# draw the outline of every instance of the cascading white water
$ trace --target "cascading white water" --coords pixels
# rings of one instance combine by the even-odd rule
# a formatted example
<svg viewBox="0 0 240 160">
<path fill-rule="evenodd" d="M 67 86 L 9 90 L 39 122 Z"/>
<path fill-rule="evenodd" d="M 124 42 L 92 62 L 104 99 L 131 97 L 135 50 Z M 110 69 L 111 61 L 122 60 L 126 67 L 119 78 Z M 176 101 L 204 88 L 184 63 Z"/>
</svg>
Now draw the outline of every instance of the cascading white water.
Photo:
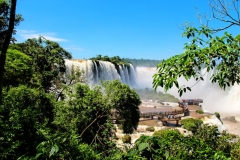
<svg viewBox="0 0 240 160">
<path fill-rule="evenodd" d="M 99 79 L 106 80 L 113 80 L 118 79 L 120 80 L 121 78 L 117 72 L 117 70 L 116 70 L 114 65 L 112 63 L 103 61 L 99 61 L 99 69 L 98 67 L 99 71 Z M 96 83 L 100 82 L 98 81 L 96 82 L 94 83 Z"/>
<path fill-rule="evenodd" d="M 84 72 L 83 76 L 87 81 L 88 83 L 93 84 L 97 84 L 102 80 L 113 80 L 118 79 L 123 83 L 130 85 L 132 87 L 136 87 L 137 85 L 137 75 L 133 65 L 128 66 L 124 65 L 115 66 L 115 65 L 109 62 L 105 61 L 101 61 L 81 60 L 65 60 L 66 68 L 67 66 L 66 75 L 70 74 L 71 69 L 77 69 L 77 68 Z"/>
<path fill-rule="evenodd" d="M 119 66 L 120 70 L 120 74 L 121 80 L 122 82 L 128 84 L 128 82 L 126 78 L 128 77 L 125 77 L 125 75 L 123 69 L 125 67 Z"/>
<path fill-rule="evenodd" d="M 80 71 L 84 71 L 84 73 L 82 77 L 81 78 L 85 80 L 86 79 L 91 82 L 92 80 L 93 82 L 94 75 L 92 71 L 93 65 L 93 63 L 92 62 L 87 60 L 85 61 L 80 61 L 82 60 L 77 61 L 65 60 L 66 70 L 66 74 L 68 75 L 70 74 L 72 69 L 79 69 Z"/>
<path fill-rule="evenodd" d="M 135 70 L 134 66 L 130 64 L 130 71 L 129 75 L 130 77 L 129 78 L 131 87 L 132 86 L 138 87 L 137 86 L 136 84 L 138 84 L 137 79 L 137 72 Z"/>
<path fill-rule="evenodd" d="M 92 71 L 96 74 L 95 78 L 96 76 L 96 82 L 99 82 L 99 77 L 98 68 L 96 62 L 93 61 L 94 67 L 94 71 Z"/>
</svg>

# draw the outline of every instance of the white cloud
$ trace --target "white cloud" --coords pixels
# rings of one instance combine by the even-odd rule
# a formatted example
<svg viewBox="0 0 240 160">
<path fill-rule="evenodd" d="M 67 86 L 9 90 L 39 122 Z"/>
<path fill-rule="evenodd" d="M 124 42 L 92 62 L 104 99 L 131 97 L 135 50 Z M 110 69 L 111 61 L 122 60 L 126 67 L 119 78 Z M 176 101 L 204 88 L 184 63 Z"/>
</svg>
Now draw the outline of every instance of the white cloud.
<svg viewBox="0 0 240 160">
<path fill-rule="evenodd" d="M 83 48 L 79 47 L 65 47 L 66 50 L 70 50 L 79 51 L 83 51 Z"/>
<path fill-rule="evenodd" d="M 40 36 L 42 36 L 47 39 L 53 41 L 60 42 L 64 42 L 68 40 L 62 38 L 58 38 L 55 33 L 45 33 L 37 32 L 33 30 L 17 30 L 17 35 L 18 35 L 24 39 L 37 38 Z"/>
</svg>

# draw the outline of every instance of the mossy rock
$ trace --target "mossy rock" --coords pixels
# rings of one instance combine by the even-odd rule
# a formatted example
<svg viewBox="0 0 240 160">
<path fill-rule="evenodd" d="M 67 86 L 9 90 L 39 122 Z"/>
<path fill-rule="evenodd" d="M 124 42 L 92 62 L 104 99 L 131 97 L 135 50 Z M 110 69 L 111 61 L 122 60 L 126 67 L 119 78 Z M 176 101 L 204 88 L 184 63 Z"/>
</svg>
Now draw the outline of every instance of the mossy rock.
<svg viewBox="0 0 240 160">
<path fill-rule="evenodd" d="M 146 128 L 146 131 L 154 132 L 155 130 L 156 129 L 152 126 L 150 126 Z"/>
<path fill-rule="evenodd" d="M 236 118 L 235 120 L 235 116 L 231 116 L 229 117 L 225 117 L 224 120 L 230 121 L 236 123 L 237 123 Z"/>
<path fill-rule="evenodd" d="M 125 143 L 131 143 L 131 136 L 129 135 L 124 135 L 122 138 L 122 142 Z"/>
<path fill-rule="evenodd" d="M 237 122 L 235 118 L 235 116 L 230 116 L 229 119 L 230 120 L 228 121 Z"/>
<path fill-rule="evenodd" d="M 201 114 L 205 113 L 201 110 L 196 110 L 196 113 Z"/>
</svg>

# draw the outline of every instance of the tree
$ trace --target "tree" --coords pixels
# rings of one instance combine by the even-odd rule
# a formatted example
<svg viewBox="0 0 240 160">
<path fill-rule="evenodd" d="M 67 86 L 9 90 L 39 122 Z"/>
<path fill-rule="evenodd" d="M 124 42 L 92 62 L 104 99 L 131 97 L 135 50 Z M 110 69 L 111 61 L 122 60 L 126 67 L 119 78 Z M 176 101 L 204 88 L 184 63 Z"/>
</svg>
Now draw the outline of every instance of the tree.
<svg viewBox="0 0 240 160">
<path fill-rule="evenodd" d="M 6 59 L 6 55 L 8 47 L 10 43 L 12 36 L 12 35 L 14 32 L 14 26 L 19 24 L 19 23 L 22 19 L 20 15 L 15 16 L 17 15 L 15 14 L 16 8 L 16 4 L 17 0 L 11 0 L 11 1 L 10 5 L 7 1 L 4 0 L 1 0 L 0 3 L 0 44 L 0 52 L 1 50 L 0 57 L 0 105 L 2 101 L 2 87 L 3 83 L 4 67 Z"/>
<path fill-rule="evenodd" d="M 183 92 L 190 91 L 192 86 L 186 86 L 179 84 L 178 79 L 179 77 L 183 77 L 187 80 L 194 78 L 198 82 L 202 80 L 204 75 L 211 70 L 215 70 L 210 79 L 211 79 L 212 83 L 217 83 L 220 87 L 224 89 L 228 86 L 234 85 L 235 83 L 240 84 L 240 51 L 239 47 L 240 41 L 240 35 L 234 36 L 226 32 L 225 32 L 223 37 L 215 36 L 213 35 L 214 31 L 210 28 L 206 26 L 202 26 L 198 29 L 190 26 L 188 26 L 183 34 L 183 36 L 187 37 L 191 41 L 185 44 L 184 48 L 185 50 L 183 54 L 177 55 L 170 58 L 159 63 L 157 67 L 158 73 L 154 75 L 153 82 L 153 86 L 155 89 L 159 86 L 163 87 L 167 91 L 175 85 L 178 89 L 179 95 L 181 96 Z M 219 0 L 219 4 L 220 2 L 224 2 Z"/>
<path fill-rule="evenodd" d="M 213 31 L 220 31 L 225 30 L 235 25 L 240 26 L 240 16 L 239 5 L 239 1 L 237 0 L 210 0 L 209 3 L 212 12 L 212 16 L 213 18 L 222 22 L 225 22 L 226 26 L 222 28 L 213 29 Z"/>
<path fill-rule="evenodd" d="M 8 87 L 6 88 L 10 89 L 10 87 L 16 87 L 20 85 L 20 84 L 25 85 L 29 85 L 29 83 L 31 80 L 33 76 L 33 72 L 30 63 L 32 61 L 31 57 L 25 54 L 18 50 L 8 49 L 7 54 L 5 68 L 5 73 L 3 79 L 3 87 Z"/>
<path fill-rule="evenodd" d="M 58 43 L 48 40 L 43 37 L 39 37 L 38 39 L 29 39 L 25 42 L 12 45 L 9 47 L 12 49 L 18 50 L 31 58 L 30 65 L 34 74 L 32 80 L 31 78 L 32 84 L 32 85 L 36 85 L 42 87 L 48 92 L 57 90 L 59 86 L 57 85 L 62 82 L 63 78 L 63 74 L 64 74 L 66 70 L 65 61 L 64 59 L 70 59 L 72 58 L 71 54 L 61 47 Z"/>
<path fill-rule="evenodd" d="M 114 128 L 112 118 L 113 111 L 117 110 L 119 114 L 118 118 L 124 121 L 124 132 L 128 133 L 132 133 L 134 128 L 136 129 L 139 119 L 139 110 L 138 105 L 140 104 L 140 100 L 138 96 L 134 90 L 130 89 L 130 87 L 121 83 L 121 82 L 117 80 L 115 81 L 109 81 L 103 82 L 100 86 L 90 87 L 85 84 L 76 84 L 68 93 L 66 89 L 64 93 L 67 98 L 63 101 L 58 101 L 54 113 L 55 113 L 53 125 L 55 126 L 52 132 L 53 132 L 48 139 L 52 141 L 52 144 L 58 144 L 59 148 L 61 148 L 64 150 L 58 152 L 64 152 L 66 157 L 70 156 L 68 148 L 71 148 L 71 143 L 74 139 L 75 143 L 86 143 L 95 150 L 102 153 L 102 155 L 107 156 L 113 153 L 116 145 L 113 140 L 114 134 Z M 62 139 L 68 139 L 64 142 L 58 142 Z M 62 137 L 59 141 L 58 137 Z M 47 148 L 51 148 L 49 145 Z M 78 152 L 76 149 L 76 153 Z"/>
<path fill-rule="evenodd" d="M 45 140 L 45 135 L 48 130 L 52 127 L 54 103 L 54 99 L 52 95 L 45 93 L 45 91 L 41 89 L 31 89 L 26 86 L 19 86 L 17 87 L 13 87 L 8 91 L 3 93 L 3 103 L 0 107 L 0 144 L 1 142 L 0 153 L 1 151 L 0 159 L 16 159 L 24 154 L 29 155 L 36 155 L 35 147 L 41 142 Z"/>
<path fill-rule="evenodd" d="M 118 118 L 123 120 L 123 127 L 124 133 L 131 133 L 137 128 L 140 117 L 139 107 L 138 107 L 141 103 L 139 96 L 136 92 L 127 85 L 126 84 L 122 84 L 119 80 L 115 80 L 111 82 L 107 81 L 102 84 L 105 89 L 104 94 L 106 102 L 107 105 L 111 106 L 111 108 L 116 110 L 118 112 L 119 116 Z"/>
</svg>

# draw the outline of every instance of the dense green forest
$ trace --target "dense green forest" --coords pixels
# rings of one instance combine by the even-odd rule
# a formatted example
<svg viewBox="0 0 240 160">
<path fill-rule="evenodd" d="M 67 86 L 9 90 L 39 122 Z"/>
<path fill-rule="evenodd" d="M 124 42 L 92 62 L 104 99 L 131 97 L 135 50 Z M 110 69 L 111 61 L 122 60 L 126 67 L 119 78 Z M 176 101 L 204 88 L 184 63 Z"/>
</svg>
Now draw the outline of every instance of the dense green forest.
<svg viewBox="0 0 240 160">
<path fill-rule="evenodd" d="M 29 39 L 21 43 L 11 43 L 13 40 L 14 26 L 18 25 L 21 20 L 21 16 L 15 13 L 17 0 L 6 1 L 0 0 L 0 50 L 0 134 L 0 160 L 7 160 L 83 160 L 81 159 L 91 160 L 106 159 L 104 160 L 137 159 L 141 160 L 146 159 L 150 160 L 155 159 L 183 159 L 190 160 L 194 159 L 229 160 L 236 160 L 240 159 L 240 142 L 239 137 L 224 132 L 220 133 L 216 126 L 210 126 L 198 121 L 191 119 L 185 120 L 183 127 L 191 131 L 191 135 L 185 136 L 176 130 L 168 129 L 155 132 L 153 136 L 142 136 L 137 140 L 135 144 L 127 144 L 124 149 L 118 148 L 116 145 L 115 127 L 112 120 L 113 112 L 117 113 L 116 117 L 121 120 L 122 132 L 131 135 L 137 128 L 140 117 L 139 110 L 140 98 L 136 91 L 117 80 L 101 82 L 98 86 L 91 87 L 81 81 L 81 72 L 72 69 L 69 75 L 65 74 L 66 68 L 64 59 L 71 59 L 72 57 L 70 53 L 61 47 L 58 43 L 48 40 L 43 37 L 36 39 Z M 168 72 L 166 79 L 155 79 L 155 85 L 162 85 L 162 83 L 167 83 L 167 89 L 172 87 L 174 82 Z M 229 41 L 233 40 L 233 48 L 236 48 L 235 39 L 230 38 Z M 166 61 L 162 64 L 168 65 L 174 63 Z M 228 72 L 222 72 L 223 79 Z M 236 81 L 235 76 L 231 74 L 233 81 Z M 232 51 L 239 52 L 239 48 Z M 188 68 L 184 68 L 187 74 L 187 69 L 192 70 Z M 173 71 L 170 75 L 175 75 Z M 239 72 L 232 72 L 231 73 L 236 74 Z M 202 63 L 198 63 L 200 67 Z"/>
<path fill-rule="evenodd" d="M 111 82 L 106 81 L 93 88 L 81 82 L 81 73 L 73 70 L 68 77 L 64 76 L 65 68 L 64 59 L 70 59 L 71 55 L 56 43 L 40 37 L 39 39 L 30 39 L 23 43 L 11 44 L 8 49 L 3 80 L 3 102 L 0 107 L 0 127 L 1 125 L 0 140 L 1 144 L 0 151 L 1 152 L 0 159 L 30 159 L 55 159 L 59 157 L 66 159 L 86 159 L 83 157 L 88 157 L 92 159 L 111 155 L 113 151 L 117 149 L 111 140 L 114 128 L 111 118 L 112 109 L 117 111 L 119 119 L 123 120 L 122 124 L 124 133 L 130 134 L 137 128 L 139 119 L 139 109 L 138 107 L 141 102 L 138 94 L 127 85 L 123 84 L 117 80 Z"/>
</svg>

